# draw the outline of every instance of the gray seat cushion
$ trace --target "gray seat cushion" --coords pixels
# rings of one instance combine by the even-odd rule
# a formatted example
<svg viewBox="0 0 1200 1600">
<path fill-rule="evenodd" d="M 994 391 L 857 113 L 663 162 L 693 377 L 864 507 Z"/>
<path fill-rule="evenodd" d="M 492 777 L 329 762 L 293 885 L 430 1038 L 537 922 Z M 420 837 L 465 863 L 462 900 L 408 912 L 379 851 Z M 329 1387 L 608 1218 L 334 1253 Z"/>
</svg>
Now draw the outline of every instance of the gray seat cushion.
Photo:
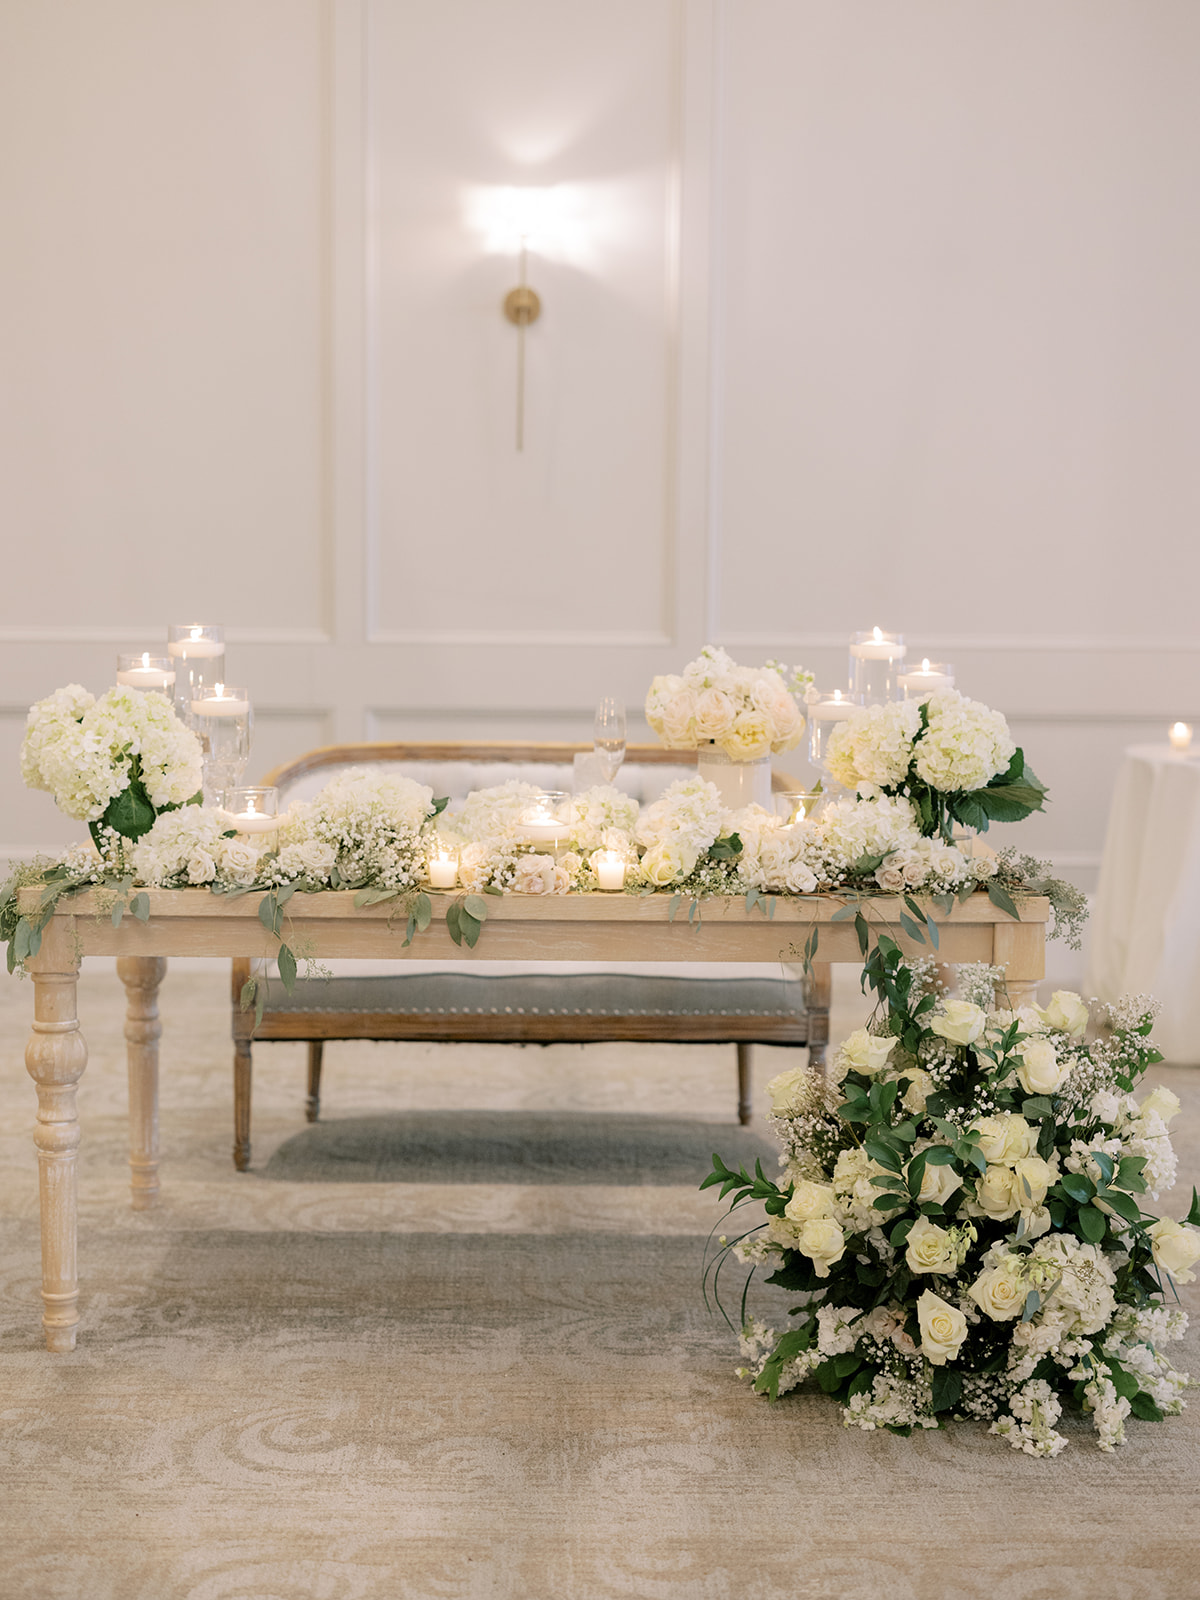
<svg viewBox="0 0 1200 1600">
<path fill-rule="evenodd" d="M 481 976 L 455 971 L 435 974 L 340 977 L 299 981 L 289 996 L 279 984 L 271 984 L 266 1009 L 272 1013 L 360 1013 L 420 1016 L 697 1017 L 804 1017 L 804 983 L 793 979 L 703 979 L 629 975 L 572 975 L 568 981 L 552 976 Z"/>
</svg>

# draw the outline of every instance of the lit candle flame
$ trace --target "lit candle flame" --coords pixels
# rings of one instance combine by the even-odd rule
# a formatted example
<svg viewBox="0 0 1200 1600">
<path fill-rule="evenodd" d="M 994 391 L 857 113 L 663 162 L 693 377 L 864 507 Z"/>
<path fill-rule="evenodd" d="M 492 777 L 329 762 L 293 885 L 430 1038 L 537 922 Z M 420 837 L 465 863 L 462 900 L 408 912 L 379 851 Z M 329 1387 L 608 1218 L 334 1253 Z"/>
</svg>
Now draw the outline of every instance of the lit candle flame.
<svg viewBox="0 0 1200 1600">
<path fill-rule="evenodd" d="M 921 671 L 927 674 L 930 670 L 930 662 L 928 658 L 924 658 L 923 657 Z"/>
<path fill-rule="evenodd" d="M 877 643 L 882 642 L 883 635 L 879 627 L 877 625 L 873 630 L 874 641 Z"/>
<path fill-rule="evenodd" d="M 150 664 L 150 659 L 148 651 L 147 652 L 143 652 L 142 661 L 143 668 L 148 668 Z"/>
<path fill-rule="evenodd" d="M 1181 721 L 1174 723 L 1171 731 L 1174 736 L 1181 739 L 1186 738 L 1190 735 L 1191 731 L 1189 725 Z"/>
<path fill-rule="evenodd" d="M 249 816 L 253 816 L 257 814 L 256 805 L 256 797 L 250 795 L 248 802 L 248 809 L 246 814 Z"/>
<path fill-rule="evenodd" d="M 833 693 L 834 693 L 834 701 L 840 701 L 842 697 L 842 693 L 839 689 L 835 689 Z"/>
<path fill-rule="evenodd" d="M 191 637 L 193 640 L 197 640 L 201 639 L 203 630 L 198 626 L 191 629 Z"/>
<path fill-rule="evenodd" d="M 223 683 L 217 683 L 215 686 L 215 696 L 218 698 L 224 698 L 224 687 Z"/>
</svg>

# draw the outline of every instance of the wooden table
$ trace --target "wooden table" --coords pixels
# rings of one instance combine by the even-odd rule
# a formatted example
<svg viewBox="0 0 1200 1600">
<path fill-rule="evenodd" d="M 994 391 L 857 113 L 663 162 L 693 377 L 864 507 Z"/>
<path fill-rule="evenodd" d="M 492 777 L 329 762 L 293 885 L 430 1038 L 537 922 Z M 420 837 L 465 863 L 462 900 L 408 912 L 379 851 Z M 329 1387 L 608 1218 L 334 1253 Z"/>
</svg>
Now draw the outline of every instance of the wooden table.
<svg viewBox="0 0 1200 1600">
<path fill-rule="evenodd" d="M 34 1020 L 24 1059 L 38 1090 L 37 1127 L 45 1336 L 51 1352 L 73 1350 L 78 1322 L 76 1159 L 80 1140 L 75 1091 L 87 1064 L 87 1047 L 77 1019 L 76 988 L 80 959 L 89 954 L 114 955 L 126 990 L 132 1206 L 143 1210 L 158 1203 L 158 991 L 169 956 L 271 957 L 278 944 L 258 920 L 259 894 L 233 899 L 200 890 L 150 892 L 150 917 L 144 924 L 128 916 L 114 929 L 106 905 L 91 893 L 62 904 L 45 929 L 39 953 L 26 962 L 34 987 Z M 862 961 L 853 920 L 833 921 L 842 904 L 836 897 L 776 902 L 773 918 L 733 897 L 703 901 L 698 920 L 689 921 L 684 908 L 671 921 L 669 898 L 598 894 L 553 898 L 508 896 L 489 900 L 489 916 L 475 951 L 453 945 L 444 920 L 453 895 L 435 895 L 433 924 L 403 951 L 404 917 L 389 918 L 388 905 L 357 910 L 348 891 L 297 896 L 288 906 L 287 941 L 306 956 L 484 960 L 747 962 L 797 960 L 814 922 L 820 927 L 815 977 L 827 1000 L 830 963 Z M 1010 1004 L 1026 1004 L 1044 973 L 1044 940 L 1050 905 L 1042 897 L 1025 900 L 1017 923 L 980 893 L 936 919 L 940 929 L 939 959 L 948 962 L 988 962 L 1006 967 Z M 874 930 L 887 932 L 907 950 L 928 955 L 930 946 L 914 945 L 898 928 L 899 900 L 889 897 L 861 903 Z M 26 890 L 22 906 L 34 910 L 39 891 Z"/>
</svg>

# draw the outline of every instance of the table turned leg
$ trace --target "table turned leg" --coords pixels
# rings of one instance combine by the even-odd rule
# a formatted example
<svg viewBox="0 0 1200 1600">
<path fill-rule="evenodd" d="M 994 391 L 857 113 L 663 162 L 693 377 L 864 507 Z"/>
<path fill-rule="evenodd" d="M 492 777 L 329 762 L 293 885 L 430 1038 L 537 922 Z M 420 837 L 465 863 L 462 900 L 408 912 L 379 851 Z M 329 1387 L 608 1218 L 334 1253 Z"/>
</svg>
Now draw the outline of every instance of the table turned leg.
<svg viewBox="0 0 1200 1600">
<path fill-rule="evenodd" d="M 38 1108 L 34 1140 L 38 1155 L 45 1338 L 50 1352 L 65 1353 L 74 1350 L 78 1320 L 77 1235 L 77 1153 L 80 1142 L 75 1090 L 87 1064 L 87 1047 L 78 1025 L 76 1006 L 78 963 L 69 928 L 55 917 L 45 931 L 40 952 L 26 963 L 34 985 L 34 1021 L 25 1054 L 26 1068 L 37 1086 Z"/>
<path fill-rule="evenodd" d="M 159 1137 L 158 1114 L 159 1086 L 159 1041 L 162 1030 L 157 1001 L 159 987 L 168 966 L 164 957 L 119 957 L 116 968 L 127 993 L 126 1025 L 129 1114 L 129 1163 L 131 1175 L 131 1203 L 133 1210 L 149 1209 L 159 1204 Z"/>
</svg>

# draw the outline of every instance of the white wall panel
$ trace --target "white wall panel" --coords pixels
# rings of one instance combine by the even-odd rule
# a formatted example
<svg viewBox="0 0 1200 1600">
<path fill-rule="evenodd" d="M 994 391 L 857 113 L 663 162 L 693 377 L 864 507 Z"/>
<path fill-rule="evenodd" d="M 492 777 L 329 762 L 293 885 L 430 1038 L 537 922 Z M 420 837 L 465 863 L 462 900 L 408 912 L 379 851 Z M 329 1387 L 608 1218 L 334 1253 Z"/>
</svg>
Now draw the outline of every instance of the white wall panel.
<svg viewBox="0 0 1200 1600">
<path fill-rule="evenodd" d="M 5 582 L 0 589 L 0 639 L 70 632 L 142 642 L 143 630 L 187 611 L 262 630 L 326 631 L 329 566 L 324 412 L 327 124 L 326 7 L 314 0 L 221 0 L 165 5 L 155 0 L 109 0 L 89 7 L 58 0 L 10 0 L 0 10 L 0 366 L 0 521 L 7 535 Z M 52 582 L 46 582 L 46 551 L 57 553 Z"/>
<path fill-rule="evenodd" d="M 491 8 L 464 0 L 445 0 L 435 7 L 372 3 L 368 12 L 369 148 L 373 181 L 373 475 L 376 481 L 371 628 L 376 639 L 448 642 L 549 637 L 561 642 L 657 643 L 671 632 L 677 293 L 676 266 L 682 19 L 676 0 L 615 0 L 603 6 L 520 0 Z M 529 221 L 529 279 L 543 299 L 542 318 L 528 329 L 524 450 L 515 448 L 517 332 L 501 315 L 502 298 L 517 281 L 521 215 Z"/>
</svg>

